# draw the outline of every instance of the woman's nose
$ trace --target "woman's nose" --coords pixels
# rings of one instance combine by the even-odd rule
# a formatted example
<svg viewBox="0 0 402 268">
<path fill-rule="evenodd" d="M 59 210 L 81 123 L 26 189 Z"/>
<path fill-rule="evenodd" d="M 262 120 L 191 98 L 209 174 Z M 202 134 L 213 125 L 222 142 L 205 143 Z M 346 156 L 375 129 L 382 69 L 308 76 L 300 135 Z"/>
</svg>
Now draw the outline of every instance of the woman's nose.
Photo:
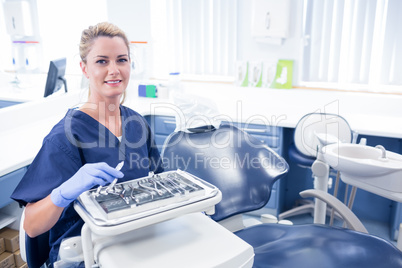
<svg viewBox="0 0 402 268">
<path fill-rule="evenodd" d="M 120 72 L 118 66 L 115 62 L 111 62 L 109 66 L 109 74 L 112 75 L 118 75 Z"/>
</svg>

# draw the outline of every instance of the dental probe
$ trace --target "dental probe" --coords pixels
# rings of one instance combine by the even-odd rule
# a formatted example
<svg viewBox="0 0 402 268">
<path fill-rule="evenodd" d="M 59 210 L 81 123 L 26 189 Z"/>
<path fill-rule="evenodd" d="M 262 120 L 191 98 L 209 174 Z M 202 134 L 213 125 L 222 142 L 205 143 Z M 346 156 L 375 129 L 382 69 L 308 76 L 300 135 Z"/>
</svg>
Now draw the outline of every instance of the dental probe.
<svg viewBox="0 0 402 268">
<path fill-rule="evenodd" d="M 107 193 L 109 193 L 114 187 L 118 180 L 116 177 L 111 184 L 107 187 L 106 192 Z M 119 171 L 120 171 L 124 164 L 124 161 L 121 161 L 116 167 L 115 169 Z"/>
<path fill-rule="evenodd" d="M 117 181 L 117 178 L 114 179 L 114 180 L 105 191 L 107 192 L 105 193 L 108 193 L 109 189 L 113 188 Z M 115 169 L 120 171 L 124 164 L 124 161 L 121 161 L 116 167 Z M 98 196 L 99 196 L 101 190 L 103 186 L 100 185 L 97 189 L 96 193 L 93 195 Z"/>
</svg>

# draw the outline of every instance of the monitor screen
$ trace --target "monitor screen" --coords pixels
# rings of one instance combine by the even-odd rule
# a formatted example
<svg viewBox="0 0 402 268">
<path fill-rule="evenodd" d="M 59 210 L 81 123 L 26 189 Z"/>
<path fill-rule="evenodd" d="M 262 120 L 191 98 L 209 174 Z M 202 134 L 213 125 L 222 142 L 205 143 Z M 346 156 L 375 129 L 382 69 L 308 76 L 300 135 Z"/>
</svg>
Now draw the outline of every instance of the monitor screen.
<svg viewBox="0 0 402 268">
<path fill-rule="evenodd" d="M 67 92 L 67 84 L 65 78 L 64 79 L 65 74 L 66 64 L 66 58 L 63 58 L 59 59 L 50 61 L 49 69 L 45 88 L 44 97 L 46 97 L 61 89 L 62 86 L 64 85 L 65 92 Z"/>
</svg>

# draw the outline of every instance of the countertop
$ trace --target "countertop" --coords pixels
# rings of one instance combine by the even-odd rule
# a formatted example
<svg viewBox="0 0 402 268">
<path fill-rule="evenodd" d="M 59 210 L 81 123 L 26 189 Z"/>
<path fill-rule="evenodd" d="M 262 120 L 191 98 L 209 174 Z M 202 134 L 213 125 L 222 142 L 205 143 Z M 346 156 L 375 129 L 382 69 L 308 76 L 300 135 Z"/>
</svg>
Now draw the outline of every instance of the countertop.
<svg viewBox="0 0 402 268">
<path fill-rule="evenodd" d="M 200 105 L 196 112 L 207 119 L 207 115 L 228 121 L 256 124 L 264 124 L 276 126 L 294 128 L 301 117 L 308 113 L 315 112 L 323 112 L 339 114 L 347 120 L 353 130 L 360 134 L 396 138 L 402 138 L 402 95 L 394 95 L 299 89 L 284 90 L 261 88 L 244 88 L 223 84 L 197 83 L 183 83 L 184 92 L 179 99 L 188 106 Z M 31 163 L 41 146 L 43 139 L 51 129 L 65 114 L 68 108 L 76 107 L 86 99 L 86 91 L 72 91 L 66 94 L 58 94 L 45 98 L 34 98 L 24 103 L 0 109 L 0 177 Z M 188 110 L 183 110 L 172 97 L 168 98 L 149 98 L 137 97 L 136 83 L 130 83 L 125 105 L 144 115 L 154 114 L 175 116 L 188 118 L 189 114 Z M 0 100 L 4 96 L 0 91 Z M 12 96 L 4 99 L 13 100 Z"/>
</svg>

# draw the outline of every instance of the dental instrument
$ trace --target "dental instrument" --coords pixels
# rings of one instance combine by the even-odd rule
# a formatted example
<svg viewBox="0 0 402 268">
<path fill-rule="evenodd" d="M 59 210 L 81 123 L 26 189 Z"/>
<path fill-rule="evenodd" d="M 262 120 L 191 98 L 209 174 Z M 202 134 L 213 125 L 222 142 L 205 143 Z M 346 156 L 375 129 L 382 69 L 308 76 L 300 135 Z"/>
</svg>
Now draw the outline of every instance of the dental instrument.
<svg viewBox="0 0 402 268">
<path fill-rule="evenodd" d="M 103 193 L 104 194 L 106 194 L 111 193 L 114 187 L 118 180 L 118 178 L 115 178 L 111 184 L 107 187 Z M 102 185 L 99 185 L 95 193 L 92 193 L 96 196 L 99 196 L 103 187 Z M 121 161 L 116 167 L 115 169 L 119 171 L 120 171 L 124 164 L 124 161 Z"/>
<path fill-rule="evenodd" d="M 118 180 L 118 178 L 115 178 L 111 184 L 106 188 L 106 193 L 108 193 L 112 191 L 114 187 Z M 121 161 L 116 167 L 115 169 L 119 171 L 120 171 L 124 164 L 124 161 Z"/>
</svg>

